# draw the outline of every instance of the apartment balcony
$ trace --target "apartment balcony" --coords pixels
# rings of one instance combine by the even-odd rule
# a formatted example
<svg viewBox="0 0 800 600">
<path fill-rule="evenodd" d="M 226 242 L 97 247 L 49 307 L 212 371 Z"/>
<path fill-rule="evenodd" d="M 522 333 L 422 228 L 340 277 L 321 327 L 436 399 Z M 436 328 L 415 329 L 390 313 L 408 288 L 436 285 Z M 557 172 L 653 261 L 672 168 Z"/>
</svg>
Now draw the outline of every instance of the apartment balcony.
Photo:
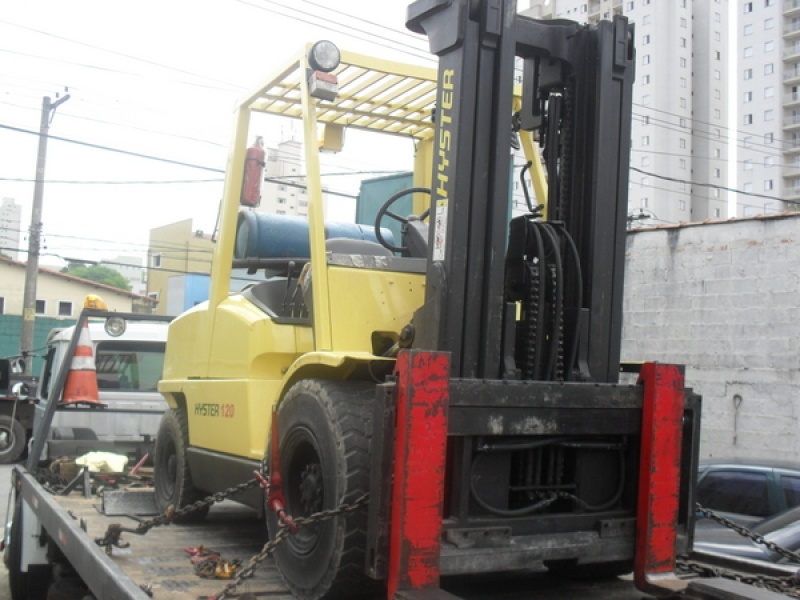
<svg viewBox="0 0 800 600">
<path fill-rule="evenodd" d="M 795 64 L 787 65 L 783 73 L 783 80 L 784 84 L 791 85 L 798 83 L 800 83 L 800 64 L 796 63 Z"/>
<path fill-rule="evenodd" d="M 800 130 L 800 115 L 789 115 L 784 117 L 783 124 L 783 131 L 793 131 Z"/>
<path fill-rule="evenodd" d="M 800 38 L 800 23 L 796 23 L 791 21 L 785 24 L 783 34 L 784 40 L 792 40 Z"/>
<path fill-rule="evenodd" d="M 791 107 L 800 106 L 800 92 L 796 91 L 792 92 L 786 93 L 784 94 L 783 103 L 784 107 Z"/>
<path fill-rule="evenodd" d="M 788 44 L 784 47 L 783 58 L 784 62 L 794 62 L 800 60 L 800 44 L 792 43 L 794 44 Z"/>
<path fill-rule="evenodd" d="M 800 178 L 800 167 L 787 167 L 783 169 L 781 174 L 785 181 L 784 186 L 787 190 L 792 187 L 791 180 Z"/>
<path fill-rule="evenodd" d="M 800 153 L 800 140 L 785 140 L 783 146 L 783 151 L 784 155 L 790 156 L 794 156 Z"/>
<path fill-rule="evenodd" d="M 790 17 L 795 16 L 800 16 L 800 0 L 784 0 L 784 4 L 783 8 L 784 16 Z"/>
</svg>

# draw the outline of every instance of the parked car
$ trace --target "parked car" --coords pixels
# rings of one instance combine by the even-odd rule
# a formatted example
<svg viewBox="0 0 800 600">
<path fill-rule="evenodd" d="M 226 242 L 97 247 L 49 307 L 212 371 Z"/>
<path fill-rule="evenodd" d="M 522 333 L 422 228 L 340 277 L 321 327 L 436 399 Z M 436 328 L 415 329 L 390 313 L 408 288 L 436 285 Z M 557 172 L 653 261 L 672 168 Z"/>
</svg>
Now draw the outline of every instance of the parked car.
<svg viewBox="0 0 800 600">
<path fill-rule="evenodd" d="M 699 504 L 743 525 L 754 525 L 766 518 L 800 505 L 800 465 L 784 461 L 768 460 L 747 460 L 724 460 L 701 461 L 698 471 L 697 500 Z"/>
<path fill-rule="evenodd" d="M 695 530 L 694 552 L 709 552 L 723 554 L 728 556 L 772 563 L 796 564 L 775 551 L 768 549 L 764 544 L 759 544 L 731 529 L 726 528 L 709 520 L 697 522 Z M 760 521 L 747 528 L 760 535 L 767 540 L 794 552 L 800 552 L 800 507 L 796 507 Z"/>
</svg>

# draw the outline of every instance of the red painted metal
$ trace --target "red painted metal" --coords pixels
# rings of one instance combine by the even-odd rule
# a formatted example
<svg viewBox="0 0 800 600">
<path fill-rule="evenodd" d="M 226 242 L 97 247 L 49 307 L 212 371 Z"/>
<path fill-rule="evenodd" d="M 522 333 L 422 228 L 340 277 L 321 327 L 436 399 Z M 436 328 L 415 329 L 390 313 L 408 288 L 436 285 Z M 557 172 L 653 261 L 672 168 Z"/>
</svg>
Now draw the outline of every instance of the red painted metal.
<svg viewBox="0 0 800 600">
<path fill-rule="evenodd" d="M 397 420 L 389 550 L 387 598 L 393 599 L 399 590 L 433 590 L 439 587 L 439 561 L 445 475 L 450 362 L 449 354 L 405 349 L 399 353 L 396 367 L 397 385 Z"/>
<path fill-rule="evenodd" d="M 294 534 L 298 528 L 292 517 L 286 510 L 286 504 L 282 488 L 282 478 L 280 472 L 280 450 L 278 420 L 278 414 L 275 410 L 272 415 L 271 434 L 271 458 L 269 467 L 270 471 L 269 476 L 265 477 L 257 471 L 254 472 L 255 477 L 259 479 L 259 484 L 264 490 L 267 508 L 275 512 L 281 525 L 285 526 Z"/>
<path fill-rule="evenodd" d="M 684 399 L 684 378 L 681 368 L 675 365 L 651 363 L 645 363 L 642 367 L 639 378 L 639 385 L 644 385 L 637 518 L 635 570 L 635 583 L 639 589 L 655 593 L 673 589 L 676 552 L 676 537 L 680 487 L 683 407 Z"/>
<path fill-rule="evenodd" d="M 261 180 L 262 182 L 265 163 L 265 152 L 262 138 L 258 137 L 253 145 L 247 149 L 240 202 L 243 205 L 253 207 L 259 206 L 261 198 Z"/>
</svg>

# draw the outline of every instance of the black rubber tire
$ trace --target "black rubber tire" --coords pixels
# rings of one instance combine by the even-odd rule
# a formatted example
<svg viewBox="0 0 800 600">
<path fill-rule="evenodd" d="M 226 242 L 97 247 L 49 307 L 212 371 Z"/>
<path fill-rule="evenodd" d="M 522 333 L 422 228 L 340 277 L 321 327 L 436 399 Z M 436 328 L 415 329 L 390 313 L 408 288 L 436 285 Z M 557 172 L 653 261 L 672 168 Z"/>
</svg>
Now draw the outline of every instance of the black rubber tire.
<svg viewBox="0 0 800 600">
<path fill-rule="evenodd" d="M 154 482 L 156 507 L 161 514 L 165 513 L 170 506 L 178 510 L 203 498 L 203 493 L 194 486 L 188 462 L 188 425 L 185 412 L 169 408 L 163 415 L 159 426 L 154 449 Z M 183 517 L 175 519 L 176 524 L 202 521 L 208 514 L 210 507 L 206 506 Z"/>
<path fill-rule="evenodd" d="M 6 444 L 0 446 L 0 464 L 7 464 L 18 460 L 24 452 L 26 443 L 26 431 L 22 424 L 17 420 L 5 415 L 0 415 L 0 434 L 5 434 L 9 437 Z"/>
<path fill-rule="evenodd" d="M 375 384 L 359 382 L 334 382 L 319 380 L 305 380 L 294 384 L 281 402 L 278 412 L 283 492 L 289 514 L 298 517 L 352 502 L 369 490 L 369 435 Z M 295 598 L 306 600 L 360 598 L 374 595 L 382 584 L 366 577 L 365 572 L 367 510 L 365 506 L 350 514 L 340 516 L 316 525 L 303 527 L 277 547 L 274 554 L 276 565 Z M 271 539 L 278 531 L 276 515 L 267 509 L 267 526 Z"/>
</svg>

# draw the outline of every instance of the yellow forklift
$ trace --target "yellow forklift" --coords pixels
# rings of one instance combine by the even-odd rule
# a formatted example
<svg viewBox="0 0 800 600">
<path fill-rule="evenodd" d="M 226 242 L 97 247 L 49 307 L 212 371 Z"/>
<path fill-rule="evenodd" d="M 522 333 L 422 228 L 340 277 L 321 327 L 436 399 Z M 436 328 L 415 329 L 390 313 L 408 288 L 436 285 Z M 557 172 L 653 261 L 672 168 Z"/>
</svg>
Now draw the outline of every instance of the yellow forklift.
<svg viewBox="0 0 800 600">
<path fill-rule="evenodd" d="M 356 598 L 384 589 L 388 598 L 440 597 L 439 576 L 529 569 L 540 565 L 565 574 L 634 572 L 642 590 L 670 590 L 676 553 L 691 546 L 700 399 L 684 387 L 681 367 L 644 363 L 636 383 L 620 384 L 622 290 L 634 55 L 632 26 L 621 16 L 588 27 L 565 21 L 543 22 L 519 16 L 512 0 L 417 0 L 408 9 L 408 28 L 426 35 L 440 66 L 435 70 L 347 52 L 327 41 L 312 44 L 243 100 L 237 111 L 208 299 L 171 323 L 160 391 L 169 403 L 157 436 L 155 454 L 156 502 L 161 510 L 179 509 L 263 473 L 266 490 L 252 489 L 236 498 L 264 512 L 270 536 L 293 527 L 294 519 L 333 510 L 335 516 L 300 527 L 274 550 L 277 567 L 297 598 Z M 325 223 L 320 152 L 340 150 L 347 130 L 369 132 L 370 147 L 380 148 L 380 136 L 399 136 L 413 142 L 413 186 L 389 197 L 370 224 Z M 248 148 L 261 113 L 302 121 L 308 219 L 259 212 L 252 181 L 261 176 L 261 144 Z M 526 214 L 512 216 L 509 187 L 518 176 L 528 197 Z M 266 275 L 241 291 L 231 292 L 233 278 L 244 271 Z M 518 144 L 527 159 L 523 170 L 512 166 L 511 147 Z M 413 214 L 400 213 L 396 202 L 410 195 Z M 392 218 L 402 224 L 399 238 L 384 228 Z M 183 518 L 203 518 L 206 507 Z"/>
</svg>

